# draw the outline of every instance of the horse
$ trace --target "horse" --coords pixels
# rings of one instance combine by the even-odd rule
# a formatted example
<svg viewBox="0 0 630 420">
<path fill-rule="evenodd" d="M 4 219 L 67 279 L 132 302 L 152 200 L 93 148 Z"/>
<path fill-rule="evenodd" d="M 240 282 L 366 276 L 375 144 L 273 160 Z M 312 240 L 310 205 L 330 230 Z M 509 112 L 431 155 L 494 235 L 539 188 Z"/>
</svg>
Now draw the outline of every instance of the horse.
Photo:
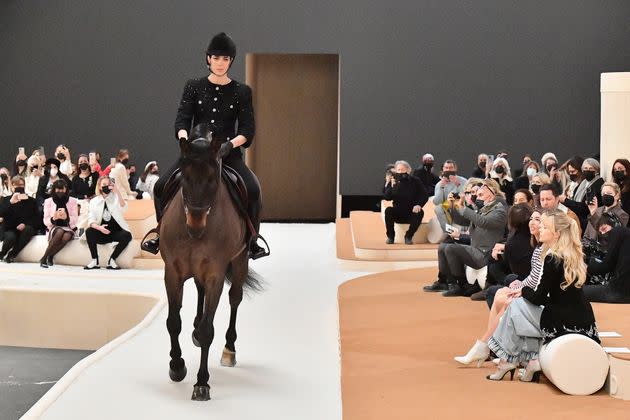
<svg viewBox="0 0 630 420">
<path fill-rule="evenodd" d="M 226 341 L 221 360 L 221 366 L 233 367 L 236 363 L 236 323 L 238 307 L 242 300 L 244 288 L 256 291 L 261 290 L 261 279 L 248 267 L 247 227 L 228 191 L 227 186 L 221 175 L 222 161 L 218 154 L 221 142 L 195 128 L 191 133 L 191 141 L 180 139 L 181 158 L 180 162 L 181 186 L 164 212 L 160 229 L 161 245 L 161 254 L 165 264 L 164 278 L 168 302 L 167 328 L 171 343 L 169 374 L 172 381 L 179 382 L 185 378 L 187 371 L 179 342 L 179 335 L 181 331 L 181 311 L 184 282 L 193 277 L 198 292 L 197 309 L 192 337 L 193 343 L 201 349 L 200 365 L 191 400 L 206 401 L 210 399 L 208 360 L 209 349 L 214 337 L 213 320 L 225 282 L 230 283 L 229 300 L 231 309 L 229 326 L 225 335 Z"/>
</svg>

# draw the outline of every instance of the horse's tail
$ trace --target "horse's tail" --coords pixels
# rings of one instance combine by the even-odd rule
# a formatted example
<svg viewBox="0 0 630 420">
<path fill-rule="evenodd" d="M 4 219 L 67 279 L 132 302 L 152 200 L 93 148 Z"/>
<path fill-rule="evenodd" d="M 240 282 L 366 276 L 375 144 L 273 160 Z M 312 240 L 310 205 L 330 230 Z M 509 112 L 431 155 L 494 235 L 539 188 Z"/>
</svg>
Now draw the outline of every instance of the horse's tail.
<svg viewBox="0 0 630 420">
<path fill-rule="evenodd" d="M 264 281 L 262 277 L 252 269 L 248 267 L 248 272 L 243 285 L 243 289 L 246 291 L 257 292 L 262 292 L 264 289 Z M 233 276 L 232 263 L 230 263 L 227 271 L 225 280 L 228 284 L 232 283 Z"/>
</svg>

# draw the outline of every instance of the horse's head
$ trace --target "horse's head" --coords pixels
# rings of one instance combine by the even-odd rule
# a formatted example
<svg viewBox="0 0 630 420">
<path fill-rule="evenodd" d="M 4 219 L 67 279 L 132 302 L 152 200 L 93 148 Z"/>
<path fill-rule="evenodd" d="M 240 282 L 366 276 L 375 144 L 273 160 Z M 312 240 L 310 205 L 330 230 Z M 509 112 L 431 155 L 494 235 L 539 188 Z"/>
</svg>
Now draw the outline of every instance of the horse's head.
<svg viewBox="0 0 630 420">
<path fill-rule="evenodd" d="M 181 190 L 186 218 L 187 231 L 190 237 L 200 238 L 205 230 L 207 218 L 215 203 L 215 198 L 220 182 L 221 161 L 217 158 L 218 151 L 221 145 L 220 141 L 213 139 L 211 133 L 204 127 L 196 126 L 191 133 L 190 140 L 180 140 L 180 145 L 182 160 L 181 166 L 182 182 Z"/>
</svg>

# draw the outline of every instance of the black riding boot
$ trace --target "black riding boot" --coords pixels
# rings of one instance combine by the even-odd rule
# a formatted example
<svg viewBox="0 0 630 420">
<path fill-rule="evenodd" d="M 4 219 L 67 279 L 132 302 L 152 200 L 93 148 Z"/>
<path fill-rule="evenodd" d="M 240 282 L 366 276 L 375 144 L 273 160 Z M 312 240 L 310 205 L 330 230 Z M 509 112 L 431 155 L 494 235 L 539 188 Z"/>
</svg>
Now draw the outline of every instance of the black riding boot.
<svg viewBox="0 0 630 420">
<path fill-rule="evenodd" d="M 254 228 L 256 230 L 257 236 L 250 239 L 250 258 L 254 260 L 270 255 L 270 250 L 262 247 L 256 242 L 260 237 L 267 246 L 266 242 L 259 233 L 260 227 L 260 207 L 261 207 L 259 203 L 250 203 L 249 214 L 251 220 Z"/>
<path fill-rule="evenodd" d="M 156 228 L 152 229 L 145 235 L 144 239 L 146 239 L 149 235 L 153 234 L 157 235 L 153 239 L 143 240 L 141 244 L 141 249 L 154 255 L 157 255 L 159 251 L 159 227 L 163 211 L 161 201 L 161 200 L 156 193 L 154 196 L 154 203 L 158 225 Z"/>
</svg>

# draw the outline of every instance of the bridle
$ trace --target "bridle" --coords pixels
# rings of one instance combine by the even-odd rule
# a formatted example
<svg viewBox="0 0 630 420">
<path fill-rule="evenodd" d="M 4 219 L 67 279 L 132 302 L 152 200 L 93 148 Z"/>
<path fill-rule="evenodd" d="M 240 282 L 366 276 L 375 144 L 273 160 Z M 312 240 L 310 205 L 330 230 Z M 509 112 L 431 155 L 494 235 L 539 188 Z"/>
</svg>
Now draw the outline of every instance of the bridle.
<svg viewBox="0 0 630 420">
<path fill-rule="evenodd" d="M 188 203 L 185 196 L 183 192 L 183 188 L 180 188 L 180 192 L 182 199 L 184 210 L 185 215 L 188 215 L 190 211 L 199 212 L 205 212 L 207 217 L 209 214 L 213 207 L 212 204 L 205 206 L 193 206 Z M 222 166 L 222 159 L 218 159 L 219 168 L 218 171 L 219 176 L 221 176 Z"/>
</svg>

